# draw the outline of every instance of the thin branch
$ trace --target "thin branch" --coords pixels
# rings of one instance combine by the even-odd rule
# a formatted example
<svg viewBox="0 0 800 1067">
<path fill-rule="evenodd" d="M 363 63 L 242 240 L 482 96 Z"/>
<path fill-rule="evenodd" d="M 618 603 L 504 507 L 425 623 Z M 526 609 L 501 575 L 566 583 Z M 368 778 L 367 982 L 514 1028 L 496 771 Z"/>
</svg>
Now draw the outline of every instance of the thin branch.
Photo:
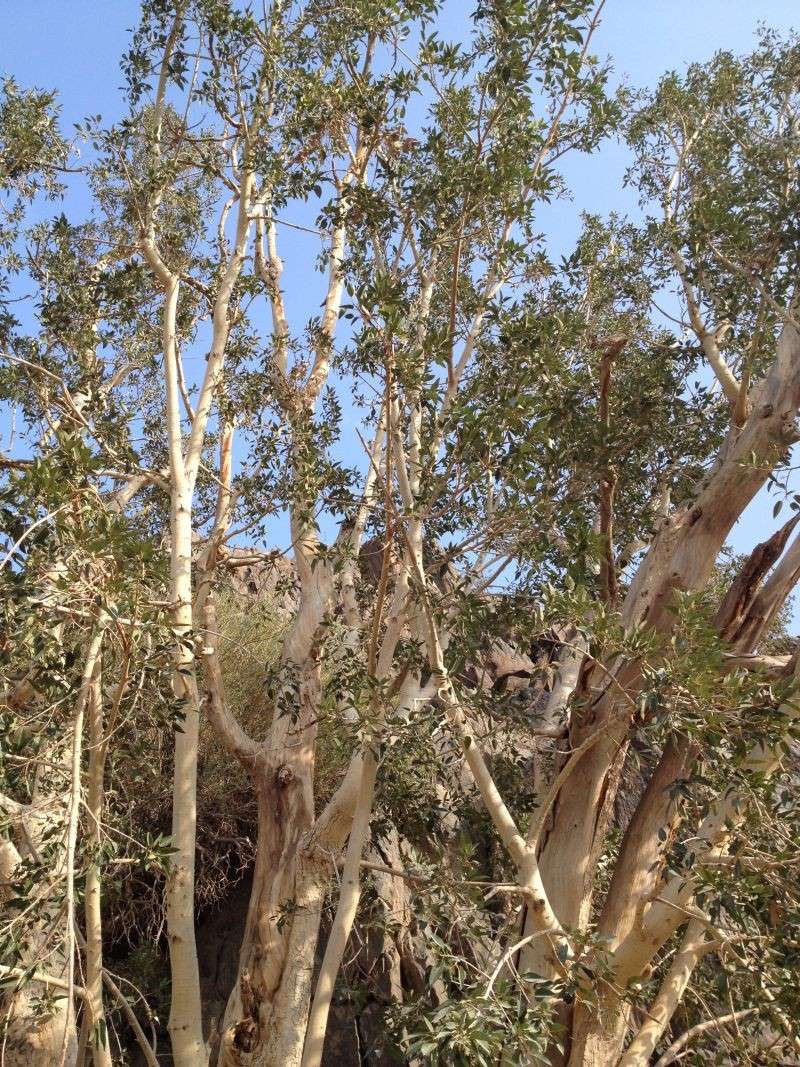
<svg viewBox="0 0 800 1067">
<path fill-rule="evenodd" d="M 679 1059 L 678 1054 L 688 1044 L 697 1037 L 711 1029 L 721 1029 L 731 1023 L 736 1022 L 757 1013 L 760 1009 L 756 1007 L 752 1007 L 700 1022 L 689 1029 L 676 1040 L 669 1047 L 657 1061 L 654 1067 L 669 1067 Z"/>
</svg>

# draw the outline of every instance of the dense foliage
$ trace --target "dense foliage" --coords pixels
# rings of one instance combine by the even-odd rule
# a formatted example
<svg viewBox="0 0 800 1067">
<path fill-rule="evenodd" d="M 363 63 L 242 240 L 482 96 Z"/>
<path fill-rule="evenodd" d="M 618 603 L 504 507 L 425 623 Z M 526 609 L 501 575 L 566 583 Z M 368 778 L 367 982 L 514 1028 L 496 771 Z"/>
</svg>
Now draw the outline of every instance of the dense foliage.
<svg viewBox="0 0 800 1067">
<path fill-rule="evenodd" d="M 240 3 L 223 0 L 145 0 L 123 64 L 128 114 L 114 126 L 92 116 L 67 139 L 54 93 L 5 82 L 0 97 L 0 379 L 6 434 L 0 460 L 2 1053 L 7 1065 L 130 1063 L 276 1067 L 341 1063 L 616 1065 L 795 1062 L 798 1052 L 797 654 L 787 607 L 800 571 L 793 455 L 800 404 L 799 238 L 800 40 L 763 30 L 750 56 L 721 53 L 644 93 L 617 90 L 591 43 L 603 8 L 585 0 L 493 0 L 462 16 L 457 41 L 444 38 L 438 0 Z M 631 213 L 583 217 L 576 245 L 560 257 L 542 223 L 548 203 L 567 197 L 570 153 L 602 154 L 608 137 L 627 141 Z M 251 897 L 226 1009 L 213 1006 L 202 937 L 245 884 Z M 724 546 L 752 500 L 785 525 L 741 558 Z M 70 206 L 76 189 L 92 198 L 85 218 Z"/>
</svg>

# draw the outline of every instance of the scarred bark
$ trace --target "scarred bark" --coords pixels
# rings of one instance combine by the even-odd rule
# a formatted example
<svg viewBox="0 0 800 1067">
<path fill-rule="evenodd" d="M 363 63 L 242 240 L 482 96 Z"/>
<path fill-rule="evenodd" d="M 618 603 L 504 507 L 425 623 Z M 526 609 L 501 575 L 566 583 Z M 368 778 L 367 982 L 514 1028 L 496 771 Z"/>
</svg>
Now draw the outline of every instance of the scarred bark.
<svg viewBox="0 0 800 1067">
<path fill-rule="evenodd" d="M 308 1011 L 314 955 L 320 923 L 326 868 L 303 851 L 303 842 L 313 823 L 313 810 L 309 802 L 311 778 L 307 754 L 298 758 L 286 751 L 283 759 L 260 757 L 252 772 L 259 813 L 259 842 L 247 921 L 240 955 L 239 980 L 232 993 L 225 1014 L 219 1061 L 221 1067 L 250 1067 L 300 1063 L 305 1029 L 297 1023 Z"/>
</svg>

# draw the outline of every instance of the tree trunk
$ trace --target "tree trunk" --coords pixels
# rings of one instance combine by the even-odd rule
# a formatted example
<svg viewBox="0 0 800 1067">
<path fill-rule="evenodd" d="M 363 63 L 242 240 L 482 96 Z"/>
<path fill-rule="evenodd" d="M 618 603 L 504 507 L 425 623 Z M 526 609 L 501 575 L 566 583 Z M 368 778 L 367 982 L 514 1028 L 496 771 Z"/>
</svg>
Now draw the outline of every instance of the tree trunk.
<svg viewBox="0 0 800 1067">
<path fill-rule="evenodd" d="M 195 871 L 197 759 L 199 736 L 199 705 L 192 634 L 192 482 L 183 458 L 178 377 L 177 322 L 179 282 L 163 265 L 151 246 L 144 245 L 142 249 L 163 285 L 165 296 L 161 326 L 166 398 L 165 410 L 170 464 L 170 620 L 174 639 L 172 688 L 175 699 L 180 702 L 183 719 L 174 736 L 173 800 L 171 837 L 174 849 L 166 891 L 166 908 L 172 984 L 168 1027 L 175 1067 L 199 1067 L 208 1060 L 202 1034 L 202 1013 L 194 922 L 194 889 Z"/>
<path fill-rule="evenodd" d="M 48 989 L 39 982 L 30 981 L 19 991 L 8 995 L 3 1004 L 1 1041 L 4 1048 L 2 1060 L 4 1067 L 52 1067 L 63 1062 L 65 1067 L 76 1067 L 78 1046 L 72 1008 L 63 993 L 53 1000 L 47 1013 L 43 1013 L 38 1002 Z M 67 982 L 67 963 L 63 942 L 53 949 L 50 927 L 55 916 L 54 909 L 47 911 L 29 934 L 27 952 L 22 966 L 34 966 L 41 961 L 46 961 L 47 973 L 55 978 Z M 22 858 L 11 840 L 0 845 L 0 879 L 5 884 L 13 879 L 15 869 Z M 27 828 L 29 834 L 34 826 L 32 819 Z"/>
<path fill-rule="evenodd" d="M 91 1024 L 92 1057 L 93 1067 L 112 1067 L 111 1051 L 107 1032 L 103 996 L 103 957 L 101 900 L 102 882 L 100 851 L 102 840 L 101 826 L 104 803 L 104 773 L 107 748 L 103 726 L 102 682 L 98 664 L 89 699 L 89 765 L 87 778 L 86 805 L 89 821 L 87 836 L 92 853 L 87 864 L 85 879 L 84 910 L 86 933 L 86 1008 Z"/>
<path fill-rule="evenodd" d="M 77 1037 L 74 1026 L 68 1018 L 67 1001 L 62 997 L 53 1002 L 52 1010 L 44 1015 L 37 1003 L 45 990 L 37 983 L 32 981 L 21 991 L 10 998 L 6 1009 L 8 1022 L 6 1031 L 4 1067 L 54 1067 L 63 1063 L 65 1067 L 76 1067 L 78 1047 Z M 62 974 L 66 973 L 65 965 Z"/>
<path fill-rule="evenodd" d="M 303 850 L 303 841 L 314 823 L 311 796 L 311 769 L 308 751 L 285 750 L 281 760 L 261 755 L 252 773 L 259 814 L 259 837 L 249 909 L 239 960 L 239 980 L 232 991 L 226 1008 L 219 1058 L 219 1067 L 295 1067 L 301 1060 L 316 947 L 324 895 L 325 869 Z"/>
<path fill-rule="evenodd" d="M 799 435 L 795 421 L 800 403 L 800 335 L 792 322 L 786 322 L 778 339 L 775 362 L 761 384 L 753 390 L 753 410 L 744 428 L 732 428 L 714 466 L 700 484 L 693 500 L 676 512 L 658 535 L 634 578 L 621 611 L 626 628 L 643 623 L 666 635 L 676 620 L 670 609 L 675 590 L 699 590 L 706 584 L 725 539 L 747 505 L 765 483 L 773 466 Z M 578 747 L 592 731 L 605 727 L 604 735 L 586 752 L 554 803 L 550 831 L 543 839 L 540 863 L 544 887 L 561 923 L 571 927 L 584 928 L 590 917 L 595 869 L 608 827 L 629 741 L 630 700 L 639 687 L 637 667 L 623 663 L 611 666 L 613 680 L 589 662 L 579 683 L 584 705 L 576 709 L 570 731 L 570 748 Z M 586 1019 L 575 1016 L 577 1044 L 570 1038 L 569 1067 L 616 1062 L 626 1030 L 621 1023 L 609 1032 L 600 1011 L 595 1014 L 594 1036 Z M 532 942 L 524 966 L 547 975 L 549 963 L 542 943 Z M 604 1051 L 592 1051 L 599 1043 Z"/>
</svg>

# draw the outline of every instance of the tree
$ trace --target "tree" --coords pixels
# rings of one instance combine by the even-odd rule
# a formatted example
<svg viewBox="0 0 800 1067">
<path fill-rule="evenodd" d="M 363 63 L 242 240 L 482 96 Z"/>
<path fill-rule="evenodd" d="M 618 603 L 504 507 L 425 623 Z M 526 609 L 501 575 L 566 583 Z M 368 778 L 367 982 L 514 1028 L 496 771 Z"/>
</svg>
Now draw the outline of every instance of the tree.
<svg viewBox="0 0 800 1067">
<path fill-rule="evenodd" d="M 118 1009 L 150 1064 L 157 1052 L 103 957 L 121 901 L 119 867 L 165 875 L 171 1058 L 177 1066 L 320 1065 L 333 1004 L 354 964 L 346 958 L 354 929 L 377 942 L 389 976 L 386 1038 L 408 1063 L 642 1065 L 735 1023 L 738 1047 L 776 1062 L 792 1047 L 796 809 L 786 784 L 794 770 L 797 656 L 766 649 L 800 573 L 795 515 L 732 571 L 721 564 L 731 528 L 765 486 L 798 511 L 790 477 L 800 391 L 796 221 L 800 43 L 764 33 L 751 57 L 722 54 L 640 98 L 608 90 L 609 68 L 590 51 L 603 7 L 581 1 L 479 4 L 457 44 L 442 40 L 435 0 L 246 6 L 207 0 L 147 0 L 125 60 L 130 114 L 115 127 L 87 121 L 92 218 L 26 224 L 25 203 L 53 193 L 71 148 L 59 137 L 52 96 L 6 87 L 0 118 L 10 209 L 4 231 L 8 295 L 25 283 L 36 291 L 35 314 L 17 314 L 11 294 L 2 321 L 5 397 L 20 408 L 26 447 L 4 457 L 4 840 L 6 1027 L 11 1062 L 113 1063 L 109 1022 Z M 214 1035 L 204 1020 L 196 937 L 198 805 L 210 729 L 218 760 L 237 765 L 250 782 L 257 825 L 252 891 L 235 986 Z M 542 205 L 568 192 L 560 167 L 568 152 L 596 152 L 612 133 L 629 139 L 643 219 L 586 217 L 575 250 L 556 264 L 539 229 Z M 247 565 L 275 566 L 281 528 L 290 548 L 278 653 L 249 709 L 225 653 L 231 574 Z M 171 775 L 171 828 L 124 798 L 156 764 Z M 693 982 L 710 1017 L 691 1012 L 683 995 Z M 309 295 L 314 264 L 326 280 Z M 171 759 L 153 759 L 171 737 Z"/>
</svg>

